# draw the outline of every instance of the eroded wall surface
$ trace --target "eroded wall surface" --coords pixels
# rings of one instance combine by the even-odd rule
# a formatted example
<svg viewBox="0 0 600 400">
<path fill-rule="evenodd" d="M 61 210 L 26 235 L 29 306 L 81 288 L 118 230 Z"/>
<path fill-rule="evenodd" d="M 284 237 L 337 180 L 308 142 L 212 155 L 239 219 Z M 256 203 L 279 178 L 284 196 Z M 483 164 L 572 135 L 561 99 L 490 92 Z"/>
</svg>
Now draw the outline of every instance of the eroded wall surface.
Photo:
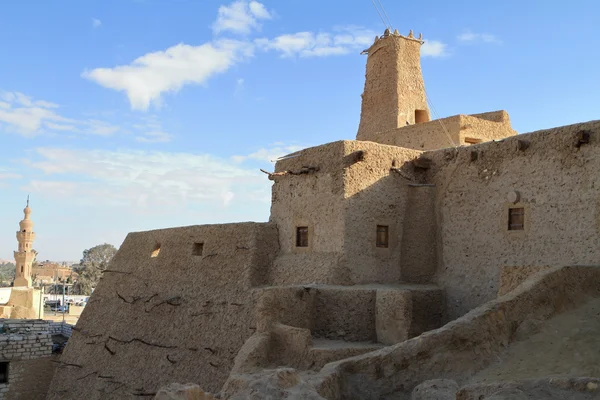
<svg viewBox="0 0 600 400">
<path fill-rule="evenodd" d="M 359 141 L 347 141 L 345 145 L 345 153 L 350 155 L 360 151 L 364 153 L 364 160 L 356 163 L 347 168 L 344 175 L 344 254 L 340 264 L 345 281 L 341 284 L 379 283 L 400 283 L 401 269 L 401 243 L 403 235 L 408 186 L 411 182 L 407 178 L 414 178 L 415 172 L 411 161 L 418 157 L 422 152 L 413 150 Z M 387 247 L 377 247 L 377 225 L 388 227 L 389 242 Z M 392 171 L 393 168 L 401 171 L 401 173 Z"/>
<path fill-rule="evenodd" d="M 435 185 L 427 184 L 408 184 L 403 235 L 401 245 L 401 280 L 408 283 L 430 283 L 435 274 L 437 266 L 438 230 L 435 208 Z"/>
<path fill-rule="evenodd" d="M 128 235 L 86 306 L 62 355 L 61 364 L 52 383 L 48 399 L 120 399 L 139 398 L 155 392 L 162 386 L 175 382 L 194 382 L 209 391 L 218 391 L 230 372 L 236 354 L 245 341 L 255 331 L 254 304 L 251 288 L 262 284 L 273 257 L 278 250 L 276 229 L 272 224 L 242 223 L 234 224 L 194 226 L 134 233 Z"/>
<path fill-rule="evenodd" d="M 277 162 L 276 172 L 291 171 L 295 173 L 307 167 L 316 169 L 310 173 L 297 175 L 291 174 L 275 177 L 271 219 L 278 226 L 281 251 L 269 276 L 269 283 L 275 285 L 305 283 L 350 284 L 400 282 L 400 246 L 408 180 L 391 169 L 399 169 L 407 177 L 415 173 L 410 162 L 422 152 L 413 150 L 359 141 L 341 141 L 304 150 L 298 156 Z M 376 247 L 377 225 L 387 226 L 389 230 L 389 244 L 386 248 Z M 309 227 L 309 245 L 305 247 L 296 247 L 296 229 L 303 226 Z"/>
<path fill-rule="evenodd" d="M 340 141 L 303 150 L 298 156 L 276 162 L 276 172 L 290 171 L 297 173 L 306 167 L 319 169 L 310 173 L 298 175 L 285 175 L 276 179 L 272 189 L 271 222 L 277 224 L 279 235 L 280 253 L 269 276 L 269 284 L 276 285 L 311 282 L 324 283 L 331 283 L 335 281 L 335 267 L 343 251 L 343 204 L 344 142 Z M 296 247 L 296 229 L 303 226 L 308 228 L 308 247 Z"/>
<path fill-rule="evenodd" d="M 361 116 L 356 140 L 371 140 L 374 134 L 403 126 L 407 121 L 411 124 L 415 124 L 415 110 L 420 110 L 424 113 L 424 117 L 429 121 L 429 111 L 425 95 L 425 91 L 420 62 L 420 49 L 422 42 L 416 39 L 402 36 L 392 35 L 378 39 L 368 50 L 364 91 L 362 95 Z"/>
<path fill-rule="evenodd" d="M 471 115 L 457 115 L 422 123 L 404 126 L 394 129 L 375 133 L 368 139 L 378 143 L 426 151 L 453 147 L 461 145 L 469 145 L 468 140 L 475 139 L 482 142 L 498 140 L 518 134 L 512 129 L 508 115 L 504 110 L 486 113 Z"/>
<path fill-rule="evenodd" d="M 436 186 L 437 217 L 440 228 L 440 264 L 436 277 L 438 284 L 444 288 L 448 297 L 447 319 L 453 319 L 473 308 L 496 297 L 498 292 L 501 267 L 508 265 L 524 266 L 594 264 L 600 257 L 600 184 L 597 173 L 600 169 L 600 121 L 593 121 L 511 137 L 502 141 L 425 153 L 433 161 L 427 180 Z M 508 215 L 510 207 L 524 208 L 524 230 L 508 230 Z"/>
<path fill-rule="evenodd" d="M 6 318 L 17 319 L 44 319 L 44 311 L 41 291 L 38 289 L 23 287 L 13 287 L 11 290 L 10 297 L 7 303 L 3 309 Z"/>
<path fill-rule="evenodd" d="M 52 356 L 52 341 L 47 321 L 40 320 L 10 319 L 2 319 L 0 323 L 0 362 L 6 366 L 8 374 L 0 376 L 0 399 L 22 399 L 41 400 L 45 399 L 55 369 L 57 356 Z"/>
</svg>

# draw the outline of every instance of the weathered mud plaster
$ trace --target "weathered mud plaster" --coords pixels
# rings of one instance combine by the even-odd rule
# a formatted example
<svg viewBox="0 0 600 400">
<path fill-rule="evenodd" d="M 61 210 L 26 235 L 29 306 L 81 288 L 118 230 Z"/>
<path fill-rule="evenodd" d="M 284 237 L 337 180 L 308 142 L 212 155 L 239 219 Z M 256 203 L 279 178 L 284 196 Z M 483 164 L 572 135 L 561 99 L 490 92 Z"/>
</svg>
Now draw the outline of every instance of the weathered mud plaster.
<svg viewBox="0 0 600 400">
<path fill-rule="evenodd" d="M 597 284 L 600 280 L 600 267 L 595 266 L 554 267 L 533 276 L 510 293 L 473 310 L 462 317 L 438 329 L 427 332 L 416 338 L 370 353 L 326 365 L 312 381 L 323 397 L 329 399 L 377 399 L 395 392 L 408 393 L 418 384 L 429 379 L 453 379 L 460 383 L 492 363 L 510 345 L 519 326 L 526 321 L 533 319 L 543 321 L 586 302 L 591 298 L 600 298 L 600 290 Z"/>
<path fill-rule="evenodd" d="M 77 367 L 57 369 L 48 399 L 124 399 L 155 392 L 161 387 L 175 381 L 196 382 L 208 391 L 218 391 L 228 375 L 238 351 L 255 330 L 254 305 L 251 288 L 263 284 L 264 275 L 277 251 L 277 231 L 273 224 L 242 223 L 234 224 L 195 226 L 134 233 L 128 235 L 84 310 L 60 360 Z M 203 243 L 202 254 L 198 254 L 198 243 Z M 161 248 L 156 257 L 150 257 L 157 248 Z"/>
<path fill-rule="evenodd" d="M 269 276 L 269 283 L 275 285 L 309 283 L 319 283 L 347 285 L 369 283 L 400 283 L 400 255 L 404 216 L 407 198 L 408 184 L 418 180 L 418 174 L 411 162 L 422 152 L 369 142 L 351 141 L 341 141 L 304 150 L 295 157 L 279 161 L 276 166 L 276 171 L 298 171 L 304 166 L 317 167 L 319 172 L 303 175 L 288 175 L 275 179 L 270 220 L 278 226 L 281 251 Z M 376 247 L 376 236 L 377 225 L 388 225 L 390 241 L 387 248 Z M 301 226 L 308 226 L 310 242 L 307 248 L 296 248 L 296 229 Z M 394 167 L 404 172 L 404 177 L 392 171 Z"/>
<path fill-rule="evenodd" d="M 523 266 L 593 264 L 598 262 L 600 245 L 600 183 L 597 176 L 600 166 L 600 120 L 519 135 L 502 140 L 449 150 L 442 150 L 423 153 L 433 161 L 426 173 L 428 182 L 435 185 L 440 240 L 439 261 L 435 281 L 446 290 L 448 308 L 447 320 L 451 320 L 484 303 L 495 298 L 500 287 L 500 271 L 503 266 Z M 523 230 L 508 231 L 508 209 L 513 206 L 525 208 L 525 226 Z M 588 132 L 591 138 L 588 144 L 576 147 L 579 132 Z M 510 200 L 518 192 L 518 202 L 512 204 Z M 528 147 L 519 151 L 519 143 L 527 143 Z M 472 151 L 478 155 L 476 160 L 472 160 Z"/>
</svg>

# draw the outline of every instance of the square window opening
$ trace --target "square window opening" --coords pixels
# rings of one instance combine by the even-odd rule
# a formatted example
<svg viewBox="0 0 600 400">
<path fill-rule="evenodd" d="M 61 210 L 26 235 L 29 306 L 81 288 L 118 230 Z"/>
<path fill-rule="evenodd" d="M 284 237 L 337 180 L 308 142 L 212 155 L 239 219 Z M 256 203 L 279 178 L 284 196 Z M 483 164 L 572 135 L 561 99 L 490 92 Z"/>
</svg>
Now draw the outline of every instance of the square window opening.
<svg viewBox="0 0 600 400">
<path fill-rule="evenodd" d="M 296 230 L 296 247 L 308 247 L 308 227 L 297 227 Z"/>
<path fill-rule="evenodd" d="M 383 248 L 388 248 L 389 246 L 389 227 L 387 226 L 381 225 L 377 225 L 376 247 Z"/>
<path fill-rule="evenodd" d="M 429 116 L 427 110 L 415 110 L 415 124 L 429 122 Z"/>
<path fill-rule="evenodd" d="M 524 230 L 524 220 L 525 212 L 524 208 L 509 208 L 508 223 L 508 230 L 514 231 L 517 230 Z"/>
<path fill-rule="evenodd" d="M 10 362 L 0 362 L 0 384 L 4 383 L 8 383 L 9 363 Z"/>
<path fill-rule="evenodd" d="M 202 256 L 203 252 L 203 248 L 204 244 L 203 242 L 198 242 L 193 244 L 193 255 L 196 256 Z"/>
</svg>

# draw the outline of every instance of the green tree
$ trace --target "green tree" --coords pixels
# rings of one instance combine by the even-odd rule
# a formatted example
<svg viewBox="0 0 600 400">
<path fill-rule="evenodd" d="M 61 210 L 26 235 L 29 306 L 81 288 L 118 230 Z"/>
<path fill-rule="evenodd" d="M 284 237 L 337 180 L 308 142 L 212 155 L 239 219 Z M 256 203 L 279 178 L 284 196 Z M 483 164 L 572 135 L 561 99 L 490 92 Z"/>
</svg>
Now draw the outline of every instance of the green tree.
<svg viewBox="0 0 600 400">
<path fill-rule="evenodd" d="M 0 264 L 0 286 L 10 286 L 14 280 L 16 271 L 16 267 L 14 263 L 4 263 Z"/>
<path fill-rule="evenodd" d="M 74 284 L 73 293 L 83 295 L 90 295 L 92 291 L 96 286 L 102 275 L 102 271 L 108 268 L 110 262 L 117 251 L 117 249 L 111 244 L 104 243 L 83 251 L 83 256 L 79 264 L 80 265 L 72 266 L 79 276 Z"/>
</svg>

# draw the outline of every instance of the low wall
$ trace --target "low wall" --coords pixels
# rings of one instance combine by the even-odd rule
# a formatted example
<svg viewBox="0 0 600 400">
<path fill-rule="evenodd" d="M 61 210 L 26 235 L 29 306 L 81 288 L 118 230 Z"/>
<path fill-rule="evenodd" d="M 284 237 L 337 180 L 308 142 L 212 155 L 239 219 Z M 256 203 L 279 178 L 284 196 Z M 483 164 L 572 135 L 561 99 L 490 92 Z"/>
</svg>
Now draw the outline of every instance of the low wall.
<svg viewBox="0 0 600 400">
<path fill-rule="evenodd" d="M 218 391 L 228 376 L 235 356 L 246 340 L 255 330 L 253 287 L 264 284 L 266 274 L 278 249 L 277 230 L 273 224 L 241 223 L 233 224 L 194 226 L 129 234 L 111 262 L 85 308 L 61 357 L 63 367 L 57 370 L 48 396 L 48 400 L 89 399 L 118 399 L 143 397 L 172 382 L 193 382 L 212 392 Z"/>
<path fill-rule="evenodd" d="M 72 325 L 67 323 L 59 322 L 49 321 L 49 332 L 54 335 L 59 334 L 63 336 L 68 338 L 71 337 L 72 333 Z"/>
<path fill-rule="evenodd" d="M 25 399 L 40 400 L 45 399 L 55 366 L 52 355 L 52 340 L 47 321 L 39 320 L 0 320 L 0 364 L 9 371 L 5 382 L 0 383 L 0 400 L 7 399 Z"/>
<path fill-rule="evenodd" d="M 498 140 L 518 134 L 512 129 L 508 115 L 505 111 L 496 111 L 488 113 L 467 115 L 461 114 L 417 124 L 410 125 L 374 134 L 372 141 L 383 144 L 425 151 L 443 149 L 467 144 L 465 138 L 477 139 L 483 142 Z"/>
<path fill-rule="evenodd" d="M 585 302 L 591 297 L 600 297 L 600 266 L 575 266 L 549 269 L 525 281 L 519 288 L 496 300 L 489 302 L 441 328 L 427 332 L 418 337 L 381 350 L 326 365 L 314 382 L 318 387 L 320 394 L 327 399 L 376 399 L 398 391 L 409 393 L 413 387 L 426 380 L 435 379 L 454 379 L 460 383 L 496 360 L 497 355 L 505 349 L 512 340 L 517 329 L 522 322 L 532 318 L 544 320 Z"/>
<path fill-rule="evenodd" d="M 41 291 L 33 288 L 19 287 L 14 287 L 10 289 L 10 296 L 8 301 L 2 309 L 2 313 L 6 318 L 15 319 L 44 319 L 44 312 Z"/>
<path fill-rule="evenodd" d="M 498 292 L 498 296 L 502 296 L 517 288 L 522 283 L 530 277 L 543 270 L 551 269 L 551 266 L 502 266 L 500 274 L 500 279 Z"/>
</svg>

